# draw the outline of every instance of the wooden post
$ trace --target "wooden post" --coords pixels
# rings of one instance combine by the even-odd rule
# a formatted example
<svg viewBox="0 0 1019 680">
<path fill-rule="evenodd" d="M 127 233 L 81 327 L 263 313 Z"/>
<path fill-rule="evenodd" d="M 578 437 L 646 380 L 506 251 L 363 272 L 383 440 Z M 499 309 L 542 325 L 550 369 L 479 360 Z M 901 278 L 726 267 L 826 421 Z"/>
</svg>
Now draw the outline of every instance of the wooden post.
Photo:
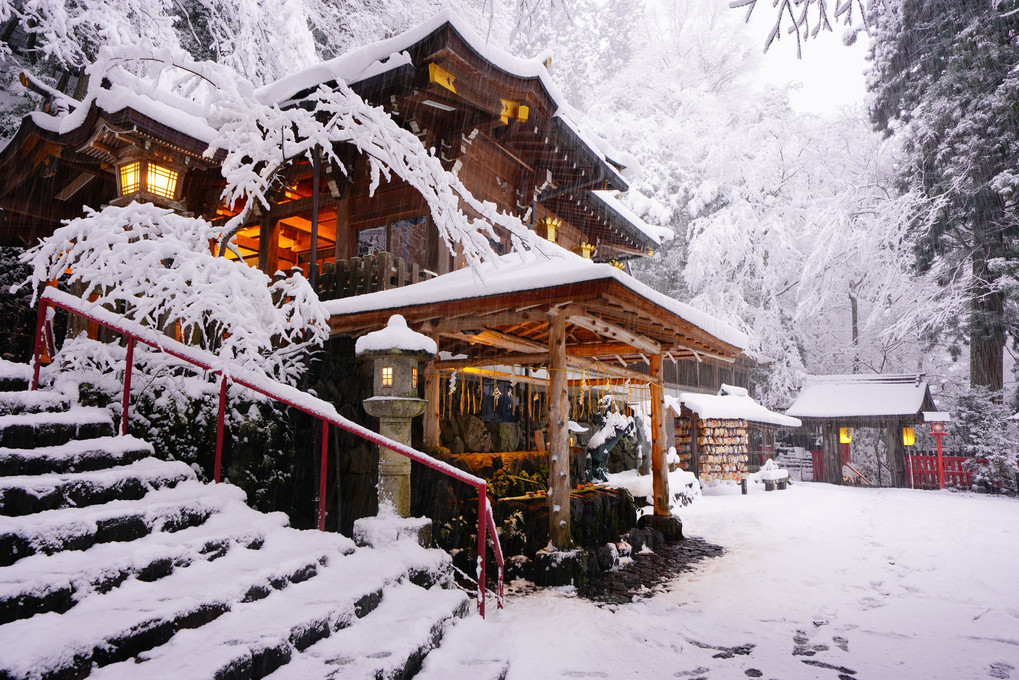
<svg viewBox="0 0 1019 680">
<path fill-rule="evenodd" d="M 321 150 L 317 145 L 313 150 L 312 165 L 313 170 L 312 191 L 311 237 L 309 265 L 307 278 L 312 290 L 316 290 L 316 285 L 318 278 L 318 255 L 317 250 L 319 230 L 320 190 L 320 170 Z"/>
<path fill-rule="evenodd" d="M 279 260 L 279 246 L 280 226 L 278 221 L 272 218 L 267 213 L 261 218 L 259 241 L 258 268 L 272 278 L 278 268 Z"/>
<path fill-rule="evenodd" d="M 550 353 L 548 369 L 549 375 L 548 397 L 549 461 L 549 533 L 551 545 L 560 550 L 566 550 L 572 547 L 570 520 L 570 498 L 571 484 L 569 474 L 570 457 L 568 424 L 569 410 L 566 373 L 567 363 L 564 314 L 557 310 L 551 310 L 549 314 L 549 349 Z"/>
<path fill-rule="evenodd" d="M 651 461 L 654 504 L 654 514 L 664 516 L 670 515 L 670 494 L 668 480 L 668 467 L 665 446 L 667 439 L 664 414 L 664 402 L 662 355 L 653 353 L 650 358 L 650 370 L 651 376 L 659 380 L 650 384 L 651 417 L 652 440 Z"/>
<path fill-rule="evenodd" d="M 335 259 L 338 264 L 341 260 L 345 260 L 357 254 L 354 247 L 355 243 L 355 238 L 350 226 L 350 186 L 348 185 L 342 198 L 338 200 L 336 208 L 336 228 Z"/>
<path fill-rule="evenodd" d="M 423 423 L 423 446 L 426 451 L 433 448 L 441 446 L 440 415 L 441 398 L 440 391 L 441 384 L 440 373 L 435 360 L 426 363 L 424 374 L 424 396 L 428 403 L 425 409 Z"/>
</svg>

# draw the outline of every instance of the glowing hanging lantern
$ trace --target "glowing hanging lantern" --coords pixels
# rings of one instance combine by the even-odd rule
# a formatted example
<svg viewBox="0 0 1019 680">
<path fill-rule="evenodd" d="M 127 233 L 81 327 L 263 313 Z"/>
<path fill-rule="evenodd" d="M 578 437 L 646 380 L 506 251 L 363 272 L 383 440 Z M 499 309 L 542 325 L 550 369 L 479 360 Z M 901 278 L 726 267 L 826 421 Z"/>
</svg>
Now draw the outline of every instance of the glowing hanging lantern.
<svg viewBox="0 0 1019 680">
<path fill-rule="evenodd" d="M 182 209 L 179 199 L 184 166 L 152 150 L 141 150 L 135 149 L 122 157 L 121 162 L 117 165 L 118 197 L 110 203 L 117 205 L 125 205 L 136 200 L 148 201 L 159 205 L 176 209 Z"/>
<path fill-rule="evenodd" d="M 903 427 L 902 434 L 903 444 L 906 446 L 911 446 L 915 445 L 915 433 L 913 427 Z"/>
<path fill-rule="evenodd" d="M 852 429 L 848 427 L 842 427 L 839 431 L 839 442 L 842 444 L 846 444 L 851 443 L 852 439 Z"/>
</svg>

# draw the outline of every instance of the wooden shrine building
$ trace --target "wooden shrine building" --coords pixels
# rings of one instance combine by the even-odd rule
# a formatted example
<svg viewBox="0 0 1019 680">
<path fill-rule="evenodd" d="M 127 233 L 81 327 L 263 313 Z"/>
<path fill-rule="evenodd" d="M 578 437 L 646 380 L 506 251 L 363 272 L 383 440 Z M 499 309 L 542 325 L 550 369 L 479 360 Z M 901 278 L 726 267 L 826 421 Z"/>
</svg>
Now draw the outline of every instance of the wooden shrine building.
<svg viewBox="0 0 1019 680">
<path fill-rule="evenodd" d="M 667 376 L 691 389 L 716 390 L 719 382 L 746 383 L 745 335 L 711 317 L 640 284 L 625 272 L 627 260 L 651 255 L 672 231 L 646 224 L 619 200 L 631 160 L 582 126 L 541 63 L 515 58 L 493 48 L 447 12 L 407 32 L 349 53 L 257 90 L 259 101 L 284 108 L 299 106 L 314 89 L 345 83 L 366 102 L 383 108 L 402 129 L 412 132 L 475 197 L 514 217 L 557 246 L 558 257 L 525 260 L 510 251 L 510 237 L 497 228 L 492 247 L 503 256 L 498 265 L 468 270 L 462 257 L 446 248 L 422 194 L 394 175 L 374 187 L 368 162 L 351 144 L 333 147 L 343 166 L 298 158 L 284 168 L 269 208 L 252 211 L 228 254 L 270 274 L 302 270 L 328 305 L 333 336 L 356 337 L 382 327 L 394 312 L 438 341 L 441 356 L 425 369 L 424 393 L 432 404 L 424 420 L 424 447 L 439 442 L 439 375 L 466 367 L 539 373 L 548 392 L 551 535 L 558 548 L 569 544 L 569 480 L 562 475 L 568 460 L 569 392 L 580 383 L 608 386 L 635 383 L 648 387 L 652 400 L 655 513 L 669 514 L 663 386 Z M 145 88 L 112 95 L 98 85 L 98 95 L 81 102 L 34 85 L 46 94 L 48 111 L 32 113 L 0 155 L 0 201 L 3 245 L 31 245 L 86 208 L 146 200 L 222 224 L 238 212 L 223 202 L 222 155 L 205 155 L 218 130 L 199 108 Z"/>
<path fill-rule="evenodd" d="M 836 484 L 843 483 L 842 464 L 848 457 L 853 428 L 872 428 L 884 430 L 887 444 L 887 459 L 884 464 L 890 475 L 893 486 L 907 487 L 903 429 L 915 427 L 924 423 L 924 411 L 937 411 L 927 383 L 922 374 L 880 375 L 843 375 L 811 376 L 800 393 L 786 411 L 786 415 L 801 419 L 804 427 L 820 433 L 822 445 L 823 474 L 816 480 Z"/>
</svg>

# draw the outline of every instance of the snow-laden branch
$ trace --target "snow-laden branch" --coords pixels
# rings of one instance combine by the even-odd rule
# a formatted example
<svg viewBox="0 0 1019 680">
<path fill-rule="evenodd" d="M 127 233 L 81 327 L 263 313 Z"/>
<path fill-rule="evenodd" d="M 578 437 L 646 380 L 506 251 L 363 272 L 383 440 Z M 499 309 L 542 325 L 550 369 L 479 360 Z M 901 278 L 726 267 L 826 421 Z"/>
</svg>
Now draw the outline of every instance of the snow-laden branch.
<svg viewBox="0 0 1019 680">
<path fill-rule="evenodd" d="M 328 336 L 327 317 L 313 290 L 300 274 L 273 282 L 263 273 L 240 262 L 212 255 L 209 246 L 220 238 L 221 230 L 204 220 L 182 216 L 150 204 L 132 203 L 125 207 L 109 207 L 69 221 L 22 257 L 34 268 L 30 280 L 37 292 L 49 280 L 62 279 L 72 287 L 80 286 L 84 294 L 142 324 L 161 329 L 178 324 L 184 341 L 209 349 L 245 367 L 291 383 L 301 372 L 306 351 L 321 344 Z"/>
</svg>

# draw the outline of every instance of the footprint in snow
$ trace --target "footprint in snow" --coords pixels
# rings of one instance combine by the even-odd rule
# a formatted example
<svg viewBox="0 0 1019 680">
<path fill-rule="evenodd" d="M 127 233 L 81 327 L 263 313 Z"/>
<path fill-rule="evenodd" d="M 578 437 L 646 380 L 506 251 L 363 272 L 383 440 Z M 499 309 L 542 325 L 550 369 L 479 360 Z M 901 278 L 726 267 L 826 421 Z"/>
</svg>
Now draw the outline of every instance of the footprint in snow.
<svg viewBox="0 0 1019 680">
<path fill-rule="evenodd" d="M 1007 680 L 1011 678 L 1012 671 L 1015 670 L 1015 667 L 1005 662 L 995 662 L 990 664 L 988 674 L 990 677 L 1002 680 Z"/>
</svg>

